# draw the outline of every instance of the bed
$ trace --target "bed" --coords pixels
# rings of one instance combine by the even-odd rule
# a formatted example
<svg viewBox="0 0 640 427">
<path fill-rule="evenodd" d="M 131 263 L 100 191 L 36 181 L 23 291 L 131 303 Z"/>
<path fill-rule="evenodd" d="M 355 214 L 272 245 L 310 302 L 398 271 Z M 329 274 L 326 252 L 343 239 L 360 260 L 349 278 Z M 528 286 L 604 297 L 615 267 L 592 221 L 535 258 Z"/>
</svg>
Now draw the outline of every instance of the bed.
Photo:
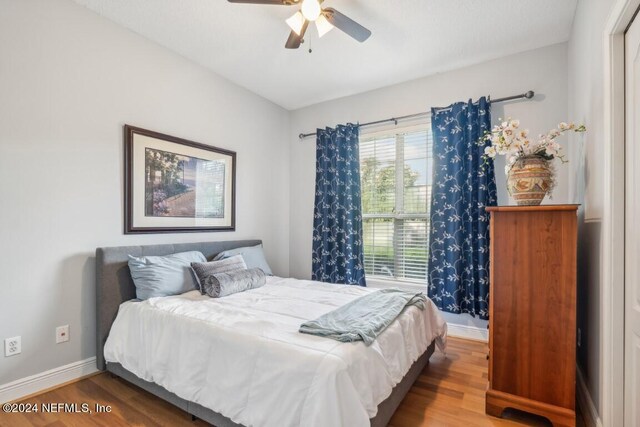
<svg viewBox="0 0 640 427">
<path fill-rule="evenodd" d="M 163 255 L 194 250 L 202 252 L 208 259 L 225 250 L 260 244 L 259 240 L 100 248 L 96 250 L 97 300 L 97 363 L 99 369 L 108 371 L 179 407 L 189 413 L 218 427 L 302 425 L 306 426 L 347 425 L 386 426 L 398 406 L 427 363 L 436 345 L 445 346 L 446 326 L 430 301 L 424 312 L 413 307 L 406 310 L 369 348 L 362 343 L 342 343 L 325 338 L 296 333 L 298 325 L 370 291 L 362 288 L 322 284 L 315 282 L 273 277 L 261 288 L 219 299 L 212 299 L 193 291 L 181 295 L 136 302 L 134 285 L 128 270 L 127 256 Z"/>
</svg>

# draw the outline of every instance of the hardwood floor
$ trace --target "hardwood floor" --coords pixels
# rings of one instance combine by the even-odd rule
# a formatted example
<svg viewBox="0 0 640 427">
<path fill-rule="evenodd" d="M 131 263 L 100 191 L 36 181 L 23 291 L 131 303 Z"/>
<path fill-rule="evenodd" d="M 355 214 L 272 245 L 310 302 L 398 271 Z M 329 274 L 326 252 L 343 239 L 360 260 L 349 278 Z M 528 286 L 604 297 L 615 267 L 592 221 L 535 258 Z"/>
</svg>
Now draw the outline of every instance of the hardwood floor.
<svg viewBox="0 0 640 427">
<path fill-rule="evenodd" d="M 441 426 L 544 426 L 551 425 L 545 420 L 526 414 L 514 412 L 507 414 L 508 419 L 497 419 L 484 414 L 484 395 L 487 385 L 487 345 L 479 342 L 450 338 L 446 356 L 437 351 L 432 357 L 431 361 L 405 398 L 389 424 L 394 427 Z M 0 426 L 12 427 L 45 426 L 49 427 L 80 426 L 188 426 L 192 427 L 209 425 L 201 420 L 192 421 L 189 415 L 164 401 L 118 378 L 102 373 L 22 401 L 24 403 L 50 404 L 55 403 L 88 403 L 94 414 L 68 413 L 7 414 L 0 412 Z M 111 406 L 111 412 L 95 413 L 94 403 Z M 577 426 L 585 426 L 579 418 Z"/>
<path fill-rule="evenodd" d="M 511 410 L 506 411 L 502 420 L 485 415 L 485 394 L 488 379 L 487 344 L 479 342 L 459 339 L 449 338 L 446 357 L 438 351 L 432 356 L 430 362 L 403 401 L 390 422 L 390 426 L 397 427 L 430 426 L 428 427 L 448 426 L 551 426 L 547 420 L 533 415 Z M 584 422 L 578 416 L 577 427 L 584 427 Z"/>
</svg>

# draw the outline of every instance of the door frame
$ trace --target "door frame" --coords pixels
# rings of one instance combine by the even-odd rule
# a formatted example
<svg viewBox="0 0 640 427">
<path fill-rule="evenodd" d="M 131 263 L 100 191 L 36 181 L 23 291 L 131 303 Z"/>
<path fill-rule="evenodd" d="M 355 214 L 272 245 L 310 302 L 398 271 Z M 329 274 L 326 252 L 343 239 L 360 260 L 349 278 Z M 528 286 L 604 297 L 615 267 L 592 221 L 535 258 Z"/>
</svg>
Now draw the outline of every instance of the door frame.
<svg viewBox="0 0 640 427">
<path fill-rule="evenodd" d="M 600 335 L 602 352 L 600 377 L 601 419 L 604 426 L 624 426 L 624 356 L 625 352 L 624 339 L 624 311 L 625 273 L 624 269 L 625 203 L 625 60 L 624 35 L 640 5 L 640 0 L 616 0 L 605 26 L 604 35 L 604 136 L 611 144 L 605 144 L 604 189 L 604 215 L 602 249 L 602 265 L 601 298 L 602 318 Z"/>
</svg>

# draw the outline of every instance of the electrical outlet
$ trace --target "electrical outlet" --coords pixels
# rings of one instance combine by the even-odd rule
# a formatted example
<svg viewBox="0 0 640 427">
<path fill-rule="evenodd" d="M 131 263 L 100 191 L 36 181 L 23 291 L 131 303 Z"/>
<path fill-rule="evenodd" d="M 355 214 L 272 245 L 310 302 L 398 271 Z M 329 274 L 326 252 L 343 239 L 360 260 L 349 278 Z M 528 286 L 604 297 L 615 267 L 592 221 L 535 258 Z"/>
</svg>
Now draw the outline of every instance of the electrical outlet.
<svg viewBox="0 0 640 427">
<path fill-rule="evenodd" d="M 56 342 L 57 344 L 69 341 L 69 325 L 64 325 L 56 328 Z"/>
<path fill-rule="evenodd" d="M 577 330 L 577 346 L 580 347 L 581 347 L 581 330 L 579 327 Z"/>
<path fill-rule="evenodd" d="M 5 339 L 5 357 L 13 356 L 21 353 L 21 336 L 14 337 Z"/>
</svg>

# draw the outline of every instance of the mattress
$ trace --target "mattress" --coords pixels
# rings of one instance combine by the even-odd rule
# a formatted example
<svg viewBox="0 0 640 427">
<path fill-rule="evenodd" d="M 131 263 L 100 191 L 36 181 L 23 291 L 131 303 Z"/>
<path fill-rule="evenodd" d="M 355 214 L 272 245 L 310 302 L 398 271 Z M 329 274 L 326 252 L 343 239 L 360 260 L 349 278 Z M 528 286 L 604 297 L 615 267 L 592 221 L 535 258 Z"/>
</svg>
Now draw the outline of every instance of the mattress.
<svg viewBox="0 0 640 427">
<path fill-rule="evenodd" d="M 176 296 L 122 303 L 104 348 L 105 361 L 117 363 L 140 378 L 155 383 L 182 398 L 199 404 L 246 426 L 367 426 L 376 413 L 378 404 L 389 396 L 393 388 L 433 340 L 442 351 L 446 343 L 446 324 L 430 300 L 424 310 L 409 306 L 369 347 L 362 342 L 344 343 L 298 332 L 299 325 L 307 320 L 314 319 L 375 289 L 336 285 L 286 278 L 270 277 L 264 287 L 214 300 L 195 291 Z"/>
</svg>

